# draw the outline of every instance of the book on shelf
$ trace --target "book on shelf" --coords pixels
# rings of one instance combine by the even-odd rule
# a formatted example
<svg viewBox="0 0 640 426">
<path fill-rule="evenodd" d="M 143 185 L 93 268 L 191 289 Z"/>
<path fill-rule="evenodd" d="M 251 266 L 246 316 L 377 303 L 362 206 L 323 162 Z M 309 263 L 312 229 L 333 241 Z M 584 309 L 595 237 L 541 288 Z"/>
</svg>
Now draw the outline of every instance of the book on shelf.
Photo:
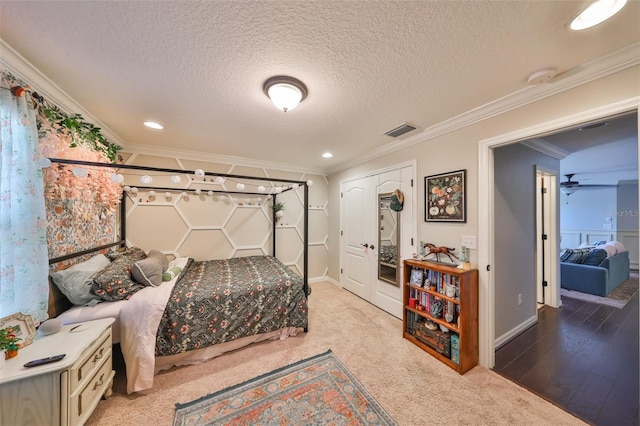
<svg viewBox="0 0 640 426">
<path fill-rule="evenodd" d="M 424 276 L 423 275 L 423 270 L 421 269 L 416 268 L 412 268 L 411 272 L 410 281 L 411 284 L 417 286 L 422 286 Z"/>
<path fill-rule="evenodd" d="M 452 361 L 457 364 L 460 364 L 460 343 L 459 336 L 456 334 L 452 334 L 451 337 L 451 343 L 450 341 L 451 347 L 451 361 Z"/>
</svg>

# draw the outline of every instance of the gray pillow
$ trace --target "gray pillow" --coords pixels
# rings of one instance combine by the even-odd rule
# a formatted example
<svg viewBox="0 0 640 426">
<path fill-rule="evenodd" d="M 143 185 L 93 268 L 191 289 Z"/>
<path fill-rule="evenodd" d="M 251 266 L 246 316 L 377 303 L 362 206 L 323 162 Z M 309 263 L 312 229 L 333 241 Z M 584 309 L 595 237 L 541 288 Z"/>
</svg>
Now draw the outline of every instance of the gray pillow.
<svg viewBox="0 0 640 426">
<path fill-rule="evenodd" d="M 52 272 L 51 277 L 54 283 L 73 305 L 83 305 L 93 300 L 101 299 L 91 291 L 92 287 L 93 277 L 99 272 L 110 265 L 110 261 L 104 254 L 99 254 L 84 262 L 79 263 L 63 270 Z"/>
<path fill-rule="evenodd" d="M 155 250 L 151 250 L 145 259 L 135 262 L 131 270 L 131 274 L 135 281 L 146 286 L 159 286 L 163 281 L 163 273 L 168 269 L 168 261 L 165 255 L 159 251 Z"/>
</svg>

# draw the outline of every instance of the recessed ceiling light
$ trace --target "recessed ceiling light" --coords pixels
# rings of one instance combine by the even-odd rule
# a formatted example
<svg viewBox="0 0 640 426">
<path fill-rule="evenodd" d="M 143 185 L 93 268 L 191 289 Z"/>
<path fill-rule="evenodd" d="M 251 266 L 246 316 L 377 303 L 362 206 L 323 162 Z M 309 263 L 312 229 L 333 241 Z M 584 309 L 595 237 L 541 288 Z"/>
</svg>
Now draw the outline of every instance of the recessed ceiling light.
<svg viewBox="0 0 640 426">
<path fill-rule="evenodd" d="M 596 0 L 576 17 L 570 24 L 570 28 L 573 30 L 581 30 L 590 28 L 610 18 L 622 9 L 628 1 L 626 0 Z"/>
<path fill-rule="evenodd" d="M 332 158 L 333 156 L 333 154 L 329 152 L 326 152 L 322 154 L 322 157 L 327 158 Z"/>
<path fill-rule="evenodd" d="M 144 124 L 146 126 L 153 129 L 160 130 L 164 129 L 164 126 L 156 122 L 150 121 L 145 121 Z"/>
</svg>

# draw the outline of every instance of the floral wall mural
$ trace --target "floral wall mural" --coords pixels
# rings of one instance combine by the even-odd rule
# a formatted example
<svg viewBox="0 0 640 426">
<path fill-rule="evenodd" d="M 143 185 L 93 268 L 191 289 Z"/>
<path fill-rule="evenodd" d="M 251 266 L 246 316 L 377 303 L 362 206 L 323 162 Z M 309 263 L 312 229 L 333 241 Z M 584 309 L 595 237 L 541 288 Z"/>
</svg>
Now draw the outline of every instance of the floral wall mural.
<svg viewBox="0 0 640 426">
<path fill-rule="evenodd" d="M 121 201 L 122 185 L 113 179 L 114 172 L 110 169 L 54 163 L 44 169 L 45 196 L 47 211 L 47 234 L 48 250 L 50 258 L 113 242 L 117 239 L 117 207 Z M 100 134 L 100 129 L 84 121 L 81 115 L 68 115 L 35 93 L 40 151 L 43 157 L 106 163 L 114 163 L 121 162 L 118 152 L 120 147 L 109 142 Z"/>
</svg>

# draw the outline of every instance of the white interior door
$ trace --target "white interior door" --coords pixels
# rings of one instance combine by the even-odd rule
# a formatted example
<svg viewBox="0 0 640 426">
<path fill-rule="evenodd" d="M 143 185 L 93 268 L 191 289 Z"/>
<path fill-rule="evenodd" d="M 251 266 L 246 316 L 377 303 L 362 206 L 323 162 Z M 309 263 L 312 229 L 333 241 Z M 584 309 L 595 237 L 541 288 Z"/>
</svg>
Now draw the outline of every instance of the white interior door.
<svg viewBox="0 0 640 426">
<path fill-rule="evenodd" d="M 375 263 L 375 249 L 370 249 L 370 245 L 375 244 L 376 238 L 374 222 L 376 209 L 374 193 L 374 177 L 368 177 L 344 183 L 341 190 L 341 207 L 343 219 L 341 232 L 342 236 L 343 255 L 342 270 L 342 286 L 365 300 L 370 301 L 371 283 L 371 265 Z"/>
<path fill-rule="evenodd" d="M 405 195 L 405 208 L 398 213 L 398 217 L 400 237 L 400 242 L 396 258 L 398 273 L 399 285 L 394 285 L 386 281 L 378 279 L 378 264 L 379 250 L 375 250 L 375 258 L 372 265 L 374 269 L 373 273 L 374 277 L 372 281 L 371 289 L 370 302 L 389 313 L 399 318 L 402 318 L 402 288 L 400 276 L 402 278 L 402 255 L 407 252 L 403 246 L 403 241 L 408 241 L 412 235 L 406 233 L 404 228 L 407 224 L 407 215 L 410 219 L 410 224 L 413 220 L 413 212 L 411 200 L 413 199 L 411 192 L 411 167 L 393 170 L 377 175 L 377 181 L 375 195 L 377 200 L 378 194 L 385 194 L 390 193 L 399 188 Z M 378 231 L 377 210 L 376 213 L 375 222 L 376 232 Z M 411 232 L 412 228 L 409 224 L 407 231 Z"/>
<path fill-rule="evenodd" d="M 378 226 L 378 195 L 390 193 L 399 188 L 405 195 L 404 208 L 399 214 L 400 244 L 397 249 L 396 261 L 398 266 L 398 277 L 402 276 L 402 260 L 414 251 L 412 244 L 416 230 L 415 219 L 415 204 L 416 190 L 413 184 L 415 180 L 415 165 L 393 168 L 388 171 L 342 183 L 341 188 L 341 263 L 342 267 L 341 283 L 344 288 L 400 319 L 402 315 L 402 286 L 378 279 Z"/>
<path fill-rule="evenodd" d="M 537 194 L 536 199 L 536 289 L 537 303 L 544 304 L 556 308 L 560 307 L 559 288 L 560 284 L 559 279 L 558 227 L 559 215 L 557 203 L 557 194 L 555 189 L 557 185 L 557 175 L 538 166 L 536 173 Z"/>
</svg>

